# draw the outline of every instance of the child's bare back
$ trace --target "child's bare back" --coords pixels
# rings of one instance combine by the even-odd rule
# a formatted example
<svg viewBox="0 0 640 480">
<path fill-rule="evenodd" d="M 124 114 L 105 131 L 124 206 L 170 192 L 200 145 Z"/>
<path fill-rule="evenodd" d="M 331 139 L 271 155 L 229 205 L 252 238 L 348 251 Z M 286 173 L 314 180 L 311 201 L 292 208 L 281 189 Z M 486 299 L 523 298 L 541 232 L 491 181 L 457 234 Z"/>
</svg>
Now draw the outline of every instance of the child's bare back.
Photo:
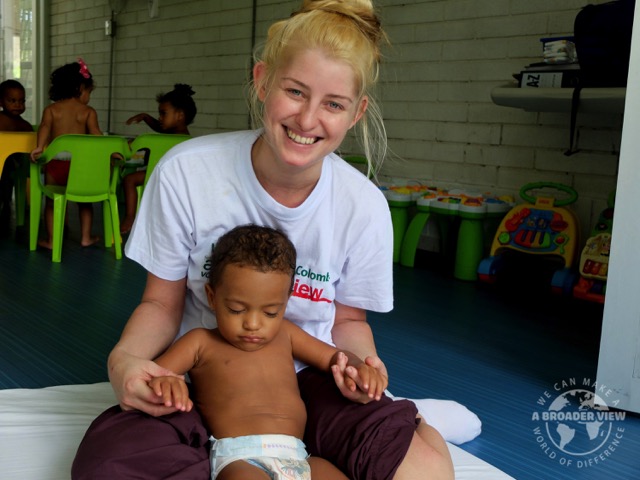
<svg viewBox="0 0 640 480">
<path fill-rule="evenodd" d="M 222 338 L 218 330 L 196 329 L 185 334 L 189 341 L 183 341 L 181 347 L 172 349 L 170 362 L 174 363 L 179 357 L 196 365 L 189 371 L 194 387 L 193 400 L 204 420 L 208 430 L 217 438 L 221 438 L 260 434 L 285 434 L 302 438 L 306 420 L 306 410 L 300 397 L 288 330 L 291 324 L 283 320 L 281 330 L 272 341 L 259 350 L 248 352 L 235 347 Z M 164 365 L 163 358 L 158 363 Z"/>
<path fill-rule="evenodd" d="M 50 127 L 49 134 L 49 141 L 63 134 L 101 134 L 98 124 L 96 111 L 91 107 L 83 103 L 77 98 L 70 98 L 68 99 L 60 100 L 46 107 L 43 113 L 43 123 L 47 123 Z"/>
</svg>

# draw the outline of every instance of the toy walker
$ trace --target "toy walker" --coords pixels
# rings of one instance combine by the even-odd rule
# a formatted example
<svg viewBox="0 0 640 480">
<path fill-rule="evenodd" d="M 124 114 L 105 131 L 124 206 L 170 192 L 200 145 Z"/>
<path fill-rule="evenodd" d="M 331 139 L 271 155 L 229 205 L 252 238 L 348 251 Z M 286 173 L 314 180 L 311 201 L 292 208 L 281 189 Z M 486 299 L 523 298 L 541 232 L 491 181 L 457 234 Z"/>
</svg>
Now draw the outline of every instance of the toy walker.
<svg viewBox="0 0 640 480">
<path fill-rule="evenodd" d="M 520 197 L 528 203 L 518 205 L 511 209 L 502 220 L 496 232 L 491 248 L 489 257 L 482 260 L 478 267 L 478 276 L 480 280 L 489 283 L 494 283 L 500 270 L 504 267 L 505 258 L 504 254 L 508 249 L 527 254 L 542 256 L 550 256 L 562 260 L 564 266 L 553 274 L 551 286 L 556 293 L 571 294 L 575 281 L 575 275 L 571 269 L 575 263 L 579 229 L 577 218 L 571 209 L 563 208 L 577 201 L 578 195 L 573 188 L 559 183 L 539 182 L 524 185 L 520 191 Z M 547 195 L 531 196 L 529 192 L 535 189 L 554 189 L 568 194 L 568 198 L 559 200 Z"/>
<path fill-rule="evenodd" d="M 600 215 L 597 224 L 591 233 L 591 237 L 587 240 L 581 254 L 579 266 L 579 279 L 573 290 L 573 294 L 576 298 L 603 303 L 605 298 L 612 230 L 615 192 L 609 196 L 608 207 Z"/>
</svg>

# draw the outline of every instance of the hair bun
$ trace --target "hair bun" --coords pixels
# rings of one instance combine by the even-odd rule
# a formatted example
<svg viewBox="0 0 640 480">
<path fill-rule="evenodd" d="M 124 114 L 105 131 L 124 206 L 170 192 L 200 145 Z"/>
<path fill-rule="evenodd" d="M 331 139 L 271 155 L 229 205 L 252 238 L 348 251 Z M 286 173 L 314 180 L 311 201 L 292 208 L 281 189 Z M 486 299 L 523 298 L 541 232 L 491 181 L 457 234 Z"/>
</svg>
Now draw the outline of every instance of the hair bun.
<svg viewBox="0 0 640 480">
<path fill-rule="evenodd" d="M 381 27 L 381 23 L 376 13 L 371 0 L 304 0 L 301 9 L 293 14 L 295 15 L 318 10 L 347 17 L 353 20 L 376 47 L 378 47 L 381 40 L 387 40 Z"/>
<path fill-rule="evenodd" d="M 183 94 L 185 94 L 189 96 L 193 96 L 195 93 L 190 85 L 179 83 L 174 85 L 174 90 Z"/>
</svg>

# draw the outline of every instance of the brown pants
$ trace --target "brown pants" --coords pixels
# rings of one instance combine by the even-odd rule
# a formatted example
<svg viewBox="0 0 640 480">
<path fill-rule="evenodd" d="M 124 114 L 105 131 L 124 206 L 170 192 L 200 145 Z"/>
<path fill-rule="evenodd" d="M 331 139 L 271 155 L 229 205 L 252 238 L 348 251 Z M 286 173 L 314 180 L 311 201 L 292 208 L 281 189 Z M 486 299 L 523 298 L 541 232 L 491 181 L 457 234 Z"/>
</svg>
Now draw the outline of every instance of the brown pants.
<svg viewBox="0 0 640 480">
<path fill-rule="evenodd" d="M 197 411 L 153 417 L 138 411 L 123 411 L 117 405 L 104 412 L 92 423 L 79 447 L 72 468 L 72 480 L 150 479 L 185 480 L 193 479 L 210 480 L 210 471 L 208 434 Z M 352 480 L 390 480 L 405 456 L 417 425 L 415 404 L 406 400 L 394 401 L 387 397 L 366 405 L 356 404 L 344 398 L 337 388 L 331 375 L 309 368 L 297 373 L 301 395 L 306 404 L 308 417 L 304 440 L 309 455 L 323 457 L 338 467 Z"/>
</svg>

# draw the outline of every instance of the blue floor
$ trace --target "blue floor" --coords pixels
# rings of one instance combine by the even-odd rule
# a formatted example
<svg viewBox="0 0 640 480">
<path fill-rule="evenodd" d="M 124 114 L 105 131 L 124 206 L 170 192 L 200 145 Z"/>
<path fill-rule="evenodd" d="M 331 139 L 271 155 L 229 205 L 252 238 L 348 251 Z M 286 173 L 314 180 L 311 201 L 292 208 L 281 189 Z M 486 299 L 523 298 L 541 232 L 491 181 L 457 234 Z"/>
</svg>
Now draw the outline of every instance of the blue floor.
<svg viewBox="0 0 640 480">
<path fill-rule="evenodd" d="M 640 418 L 629 414 L 615 425 L 625 429 L 614 450 L 596 464 L 597 453 L 571 457 L 541 448 L 545 435 L 534 433 L 533 413 L 542 410 L 537 401 L 559 395 L 553 385 L 574 380 L 581 386 L 585 378 L 595 382 L 602 310 L 600 305 L 553 296 L 517 285 L 489 287 L 452 279 L 446 266 L 434 265 L 431 258 L 423 258 L 416 268 L 395 267 L 396 307 L 391 314 L 369 314 L 379 351 L 390 371 L 390 390 L 398 396 L 453 399 L 477 413 L 483 422 L 483 434 L 461 447 L 518 479 L 640 479 Z M 62 264 L 52 264 L 47 251 L 28 252 L 25 232 L 20 229 L 9 237 L 0 239 L 0 339 L 0 388 L 37 387 L 73 383 L 90 383 L 107 380 L 105 360 L 129 315 L 140 299 L 146 273 L 129 259 L 115 260 L 113 251 L 98 247 L 84 250 L 72 236 L 64 242 Z"/>
<path fill-rule="evenodd" d="M 552 296 L 541 290 L 528 295 L 524 284 L 521 289 L 501 286 L 495 288 L 453 280 L 445 273 L 427 268 L 407 268 L 397 266 L 395 274 L 396 306 L 392 314 L 370 316 L 381 357 L 385 359 L 390 370 L 390 389 L 394 394 L 417 398 L 426 397 L 456 400 L 475 412 L 483 422 L 483 433 L 476 439 L 460 447 L 496 466 L 517 479 L 640 479 L 640 417 L 627 413 L 623 422 L 611 423 L 612 431 L 602 448 L 588 455 L 568 455 L 553 447 L 544 430 L 539 433 L 533 430 L 543 424 L 532 419 L 534 412 L 542 413 L 559 394 L 571 389 L 586 389 L 585 382 L 593 386 L 596 377 L 602 307 L 596 304 Z M 616 428 L 624 428 L 620 439 L 615 440 Z M 563 387 L 563 380 L 567 385 L 575 381 L 575 387 Z M 605 447 L 616 450 L 603 454 Z M 538 403 L 542 397 L 545 409 Z"/>
</svg>

